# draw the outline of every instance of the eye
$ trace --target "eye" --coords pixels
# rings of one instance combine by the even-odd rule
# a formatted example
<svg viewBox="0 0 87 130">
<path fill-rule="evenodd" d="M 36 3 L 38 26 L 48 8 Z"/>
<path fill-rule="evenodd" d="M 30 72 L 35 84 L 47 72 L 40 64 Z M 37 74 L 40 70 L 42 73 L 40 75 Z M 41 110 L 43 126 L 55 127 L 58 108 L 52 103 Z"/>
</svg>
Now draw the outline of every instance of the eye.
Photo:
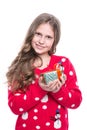
<svg viewBox="0 0 87 130">
<path fill-rule="evenodd" d="M 41 33 L 37 32 L 35 32 L 35 36 L 41 36 Z"/>
<path fill-rule="evenodd" d="M 52 39 L 52 37 L 48 35 L 48 36 L 45 37 L 48 39 Z"/>
</svg>

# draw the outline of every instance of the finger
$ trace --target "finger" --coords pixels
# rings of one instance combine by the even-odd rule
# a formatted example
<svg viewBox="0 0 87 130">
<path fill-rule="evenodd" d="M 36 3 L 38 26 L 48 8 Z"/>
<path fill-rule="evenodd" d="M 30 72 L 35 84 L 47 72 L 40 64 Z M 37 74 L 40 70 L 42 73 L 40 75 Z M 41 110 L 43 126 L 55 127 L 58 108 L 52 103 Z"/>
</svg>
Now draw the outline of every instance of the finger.
<svg viewBox="0 0 87 130">
<path fill-rule="evenodd" d="M 55 81 L 49 82 L 49 86 L 50 90 L 54 90 L 52 89 L 56 88 L 54 87 L 58 85 L 58 80 L 53 80 Z"/>
</svg>

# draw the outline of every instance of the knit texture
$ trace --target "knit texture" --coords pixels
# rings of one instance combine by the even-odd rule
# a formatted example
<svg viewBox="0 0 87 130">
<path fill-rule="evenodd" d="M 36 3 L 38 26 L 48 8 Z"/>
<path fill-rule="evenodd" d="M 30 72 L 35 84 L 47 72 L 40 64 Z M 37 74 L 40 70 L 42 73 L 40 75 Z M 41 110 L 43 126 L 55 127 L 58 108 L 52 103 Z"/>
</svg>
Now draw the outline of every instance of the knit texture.
<svg viewBox="0 0 87 130">
<path fill-rule="evenodd" d="M 51 58 L 49 65 L 45 68 L 41 70 L 39 69 L 35 69 L 36 80 L 34 81 L 32 81 L 32 83 L 29 87 L 29 91 L 28 89 L 25 93 L 17 92 L 14 95 L 9 89 L 8 92 L 8 104 L 11 110 L 14 114 L 18 115 L 17 121 L 16 123 L 15 130 L 68 130 L 68 108 L 70 109 L 74 109 L 78 108 L 82 100 L 82 96 L 77 82 L 77 78 L 75 70 L 72 64 L 68 58 L 61 56 L 52 55 Z M 64 73 L 66 74 L 67 78 L 67 79 L 65 83 L 58 92 L 54 93 L 53 92 L 49 92 L 42 90 L 38 84 L 38 79 L 40 74 L 45 72 L 50 71 L 54 69 L 54 65 L 59 62 L 62 62 Z"/>
</svg>

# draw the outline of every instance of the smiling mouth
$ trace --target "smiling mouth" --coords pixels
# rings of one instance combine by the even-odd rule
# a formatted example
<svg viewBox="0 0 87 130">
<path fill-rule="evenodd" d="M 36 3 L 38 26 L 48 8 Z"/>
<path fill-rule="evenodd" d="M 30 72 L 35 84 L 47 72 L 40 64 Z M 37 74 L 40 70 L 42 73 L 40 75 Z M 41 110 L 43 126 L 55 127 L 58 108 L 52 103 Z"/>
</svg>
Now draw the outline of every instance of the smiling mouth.
<svg viewBox="0 0 87 130">
<path fill-rule="evenodd" d="M 36 44 L 37 48 L 42 49 L 46 47 L 44 46 L 43 46 Z"/>
</svg>

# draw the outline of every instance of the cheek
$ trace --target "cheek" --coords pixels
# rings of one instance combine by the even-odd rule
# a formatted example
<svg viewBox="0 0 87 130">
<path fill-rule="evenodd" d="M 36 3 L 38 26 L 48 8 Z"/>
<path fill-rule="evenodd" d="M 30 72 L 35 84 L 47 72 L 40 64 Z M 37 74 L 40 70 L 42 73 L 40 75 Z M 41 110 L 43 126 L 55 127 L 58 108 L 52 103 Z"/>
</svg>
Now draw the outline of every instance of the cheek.
<svg viewBox="0 0 87 130">
<path fill-rule="evenodd" d="M 32 39 L 32 41 L 36 42 L 37 40 L 38 42 L 38 38 L 34 36 Z"/>
<path fill-rule="evenodd" d="M 53 45 L 53 43 L 50 43 L 48 46 L 49 49 L 51 49 Z"/>
<path fill-rule="evenodd" d="M 35 42 L 35 38 L 33 38 L 31 43 L 33 44 Z"/>
<path fill-rule="evenodd" d="M 32 45 L 34 45 L 37 40 L 35 40 L 37 39 L 33 37 L 31 44 Z"/>
</svg>

